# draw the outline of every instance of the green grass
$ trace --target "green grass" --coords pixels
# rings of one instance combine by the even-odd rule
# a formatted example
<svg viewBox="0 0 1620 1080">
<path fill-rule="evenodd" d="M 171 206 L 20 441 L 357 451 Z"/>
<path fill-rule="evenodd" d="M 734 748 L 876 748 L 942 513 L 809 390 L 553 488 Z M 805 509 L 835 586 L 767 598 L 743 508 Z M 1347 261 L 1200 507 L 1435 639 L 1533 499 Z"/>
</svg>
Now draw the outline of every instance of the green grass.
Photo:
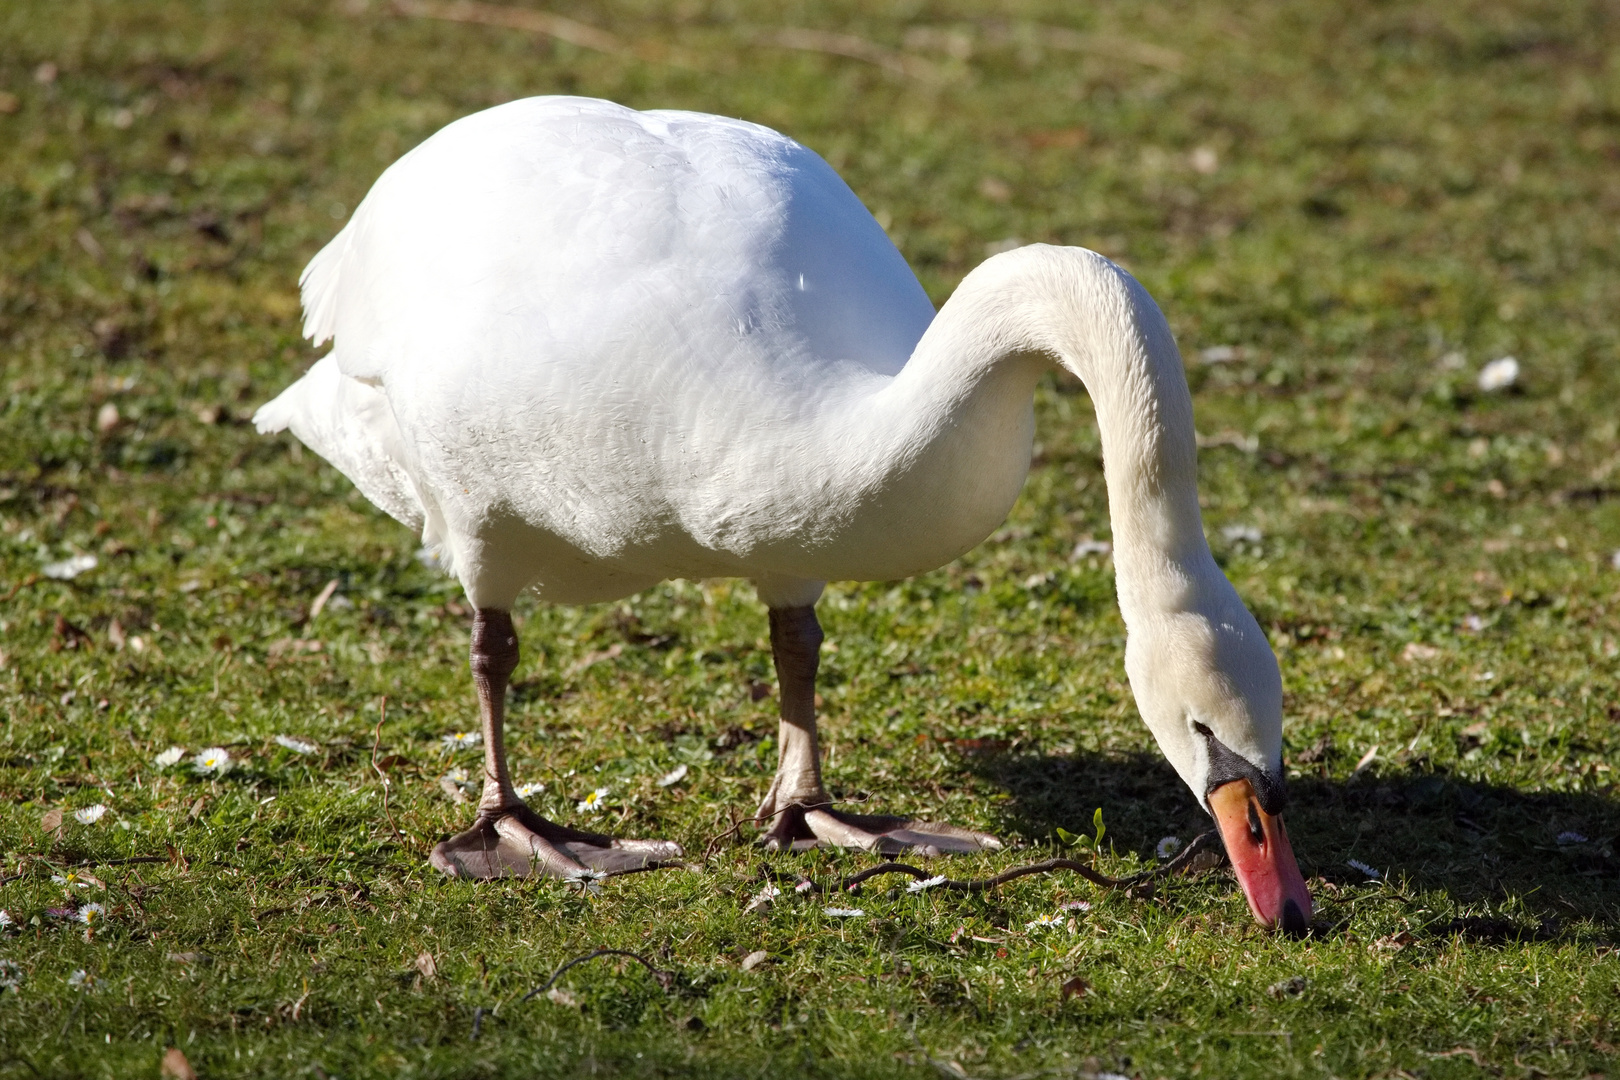
<svg viewBox="0 0 1620 1080">
<path fill-rule="evenodd" d="M 1129 3 L 558 4 L 554 10 L 616 34 L 627 51 L 606 55 L 519 31 L 400 16 L 381 3 L 13 2 L 0 7 L 0 839 L 0 904 L 18 924 L 0 943 L 24 981 L 0 994 L 0 1076 L 155 1076 L 164 1047 L 178 1044 L 203 1076 L 968 1075 L 1571 1077 L 1617 1069 L 1620 596 L 1620 371 L 1620 20 L 1612 3 Z M 1159 298 L 1183 344 L 1198 410 L 1206 517 L 1217 555 L 1276 643 L 1286 680 L 1293 842 L 1318 897 L 1317 936 L 1297 943 L 1257 933 L 1225 871 L 1173 882 L 1147 900 L 1101 893 L 1073 877 L 1028 878 L 982 898 L 867 889 L 864 920 L 834 920 L 805 898 L 745 914 L 768 860 L 824 876 L 871 864 L 854 854 L 775 858 L 724 843 L 699 871 L 633 875 L 585 898 L 555 883 L 456 884 L 427 869 L 426 848 L 467 819 L 442 791 L 440 736 L 473 723 L 459 591 L 414 559 L 415 542 L 314 456 L 245 423 L 315 355 L 299 340 L 295 277 L 387 163 L 447 121 L 509 98 L 553 91 L 738 115 L 774 125 L 823 152 L 885 223 L 938 302 L 991 245 L 1011 237 L 1091 246 L 1126 262 Z M 1069 552 L 1108 529 L 1097 439 L 1085 395 L 1054 377 L 1038 395 L 1040 453 L 1007 528 L 958 563 L 908 583 L 832 586 L 822 604 L 829 783 L 843 796 L 1001 831 L 1022 849 L 949 864 L 961 876 L 1044 857 L 1057 827 L 1083 832 L 1102 806 L 1115 873 L 1148 863 L 1159 837 L 1201 831 L 1201 813 L 1150 744 L 1126 688 L 1110 566 Z M 605 828 L 677 838 L 693 853 L 759 799 L 775 757 L 764 618 L 746 584 L 675 582 L 608 608 L 526 610 L 510 733 L 517 777 L 547 784 L 540 806 L 564 819 L 591 788 L 610 788 Z M 904 75 L 855 59 L 760 44 L 778 26 L 852 34 L 911 58 Z M 637 965 L 594 960 L 563 977 L 579 1007 L 522 998 L 566 959 L 602 945 L 637 950 L 679 975 L 668 995 Z M 227 746 L 239 767 L 215 780 L 152 763 L 167 746 Z M 393 839 L 370 749 L 384 696 L 392 810 L 405 842 Z M 1515 392 L 1479 393 L 1476 370 L 1508 353 L 1525 367 Z M 48 914 L 68 893 L 108 909 L 94 932 Z M 41 565 L 81 552 L 100 564 L 70 582 L 38 578 Z M 1095 905 L 1056 931 L 1025 926 L 1074 898 Z M 70 865 L 104 883 L 83 890 L 52 883 Z M 310 622 L 310 601 L 334 577 L 341 597 Z M 277 733 L 319 743 L 308 757 L 277 746 Z M 111 811 L 84 826 L 70 812 L 98 801 Z M 51 809 L 70 811 L 57 838 L 39 827 Z M 689 779 L 662 790 L 655 778 L 683 762 Z"/>
</svg>

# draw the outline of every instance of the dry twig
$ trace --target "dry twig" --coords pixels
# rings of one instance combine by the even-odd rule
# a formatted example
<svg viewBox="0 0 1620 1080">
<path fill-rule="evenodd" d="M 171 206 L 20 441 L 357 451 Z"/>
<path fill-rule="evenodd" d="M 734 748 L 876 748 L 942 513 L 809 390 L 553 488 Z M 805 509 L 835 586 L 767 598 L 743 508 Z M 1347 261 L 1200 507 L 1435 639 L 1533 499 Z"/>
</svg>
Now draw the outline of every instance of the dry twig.
<svg viewBox="0 0 1620 1080">
<path fill-rule="evenodd" d="M 1219 847 L 1218 834 L 1213 829 L 1197 837 L 1173 859 L 1163 865 L 1121 879 L 1104 874 L 1077 860 L 1060 858 L 1013 868 L 988 878 L 967 880 L 948 879 L 937 883 L 933 888 L 972 893 L 986 891 L 1021 877 L 1063 870 L 1075 872 L 1095 884 L 1108 888 L 1132 888 L 1180 871 L 1191 865 L 1195 858 Z M 821 892 L 830 891 L 853 892 L 871 878 L 899 872 L 921 881 L 935 876 L 926 870 L 903 863 L 886 862 L 842 879 L 834 888 L 812 883 L 808 891 Z M 797 884 L 807 880 L 767 869 L 766 875 L 777 881 L 791 880 Z"/>
<path fill-rule="evenodd" d="M 676 975 L 674 971 L 659 969 L 644 957 L 631 951 L 603 947 L 574 958 L 561 965 L 545 983 L 526 994 L 519 1002 L 524 1003 L 550 990 L 557 982 L 563 974 L 573 967 L 603 956 L 616 955 L 635 960 L 647 969 L 662 988 L 668 993 Z"/>
</svg>

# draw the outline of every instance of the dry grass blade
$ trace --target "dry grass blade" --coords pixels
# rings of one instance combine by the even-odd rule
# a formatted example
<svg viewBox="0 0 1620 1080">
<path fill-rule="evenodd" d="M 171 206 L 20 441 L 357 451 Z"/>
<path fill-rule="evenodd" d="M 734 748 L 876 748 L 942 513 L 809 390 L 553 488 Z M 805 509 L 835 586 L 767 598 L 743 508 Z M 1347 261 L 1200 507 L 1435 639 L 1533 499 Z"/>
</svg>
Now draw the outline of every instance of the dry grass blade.
<svg viewBox="0 0 1620 1080">
<path fill-rule="evenodd" d="M 751 32 L 748 36 L 753 43 L 793 50 L 814 52 L 854 59 L 877 66 L 896 74 L 926 82 L 941 81 L 940 69 L 931 62 L 921 57 L 891 49 L 855 35 L 800 28 L 760 28 Z"/>
<path fill-rule="evenodd" d="M 428 0 L 395 0 L 394 11 L 405 16 L 506 28 L 541 34 L 575 46 L 613 55 L 624 55 L 630 50 L 615 35 L 580 22 L 548 12 L 528 10 L 468 0 L 453 0 L 443 3 L 435 3 Z"/>
<path fill-rule="evenodd" d="M 382 807 L 396 841 L 403 849 L 408 846 L 393 817 L 389 804 L 391 781 L 378 762 L 378 754 L 380 747 L 380 731 L 386 719 L 387 696 L 381 698 L 379 706 L 379 718 L 374 730 L 374 741 L 371 754 L 371 765 L 378 776 L 382 785 Z"/>
</svg>

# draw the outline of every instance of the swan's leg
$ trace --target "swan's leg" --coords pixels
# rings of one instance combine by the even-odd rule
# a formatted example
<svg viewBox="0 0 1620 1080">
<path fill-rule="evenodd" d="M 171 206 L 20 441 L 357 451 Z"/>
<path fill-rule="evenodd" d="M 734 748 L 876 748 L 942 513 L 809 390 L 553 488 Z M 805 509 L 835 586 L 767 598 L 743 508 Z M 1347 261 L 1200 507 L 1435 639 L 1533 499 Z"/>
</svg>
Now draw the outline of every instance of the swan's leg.
<svg viewBox="0 0 1620 1080">
<path fill-rule="evenodd" d="M 504 748 L 504 703 L 510 676 L 518 661 L 518 642 L 509 611 L 481 608 L 474 614 L 470 663 L 479 700 L 485 760 L 483 790 L 472 827 L 434 847 L 430 864 L 453 877 L 487 878 L 536 875 L 571 878 L 586 870 L 617 873 L 640 869 L 659 861 L 681 857 L 681 849 L 672 842 L 616 839 L 563 827 L 539 816 L 524 803 L 512 786 Z"/>
<path fill-rule="evenodd" d="M 821 777 L 815 711 L 815 681 L 823 636 L 813 606 L 770 609 L 770 633 L 780 692 L 779 763 L 776 776 L 755 817 L 762 824 L 770 823 L 762 841 L 767 848 L 801 850 L 823 844 L 894 854 L 915 848 L 924 853 L 966 852 L 1002 846 L 995 837 L 952 826 L 893 817 L 857 815 L 833 809 Z"/>
</svg>

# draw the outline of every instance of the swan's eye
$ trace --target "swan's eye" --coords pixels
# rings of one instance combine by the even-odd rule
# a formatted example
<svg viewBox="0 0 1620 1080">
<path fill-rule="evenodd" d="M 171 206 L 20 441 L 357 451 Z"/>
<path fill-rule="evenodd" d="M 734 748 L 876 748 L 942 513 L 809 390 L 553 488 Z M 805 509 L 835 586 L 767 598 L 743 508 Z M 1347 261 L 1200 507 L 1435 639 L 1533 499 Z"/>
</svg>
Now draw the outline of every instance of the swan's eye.
<svg viewBox="0 0 1620 1080">
<path fill-rule="evenodd" d="M 1251 838 L 1258 847 L 1264 844 L 1264 832 L 1258 807 L 1255 801 L 1249 800 L 1247 808 L 1247 822 Z"/>
</svg>

